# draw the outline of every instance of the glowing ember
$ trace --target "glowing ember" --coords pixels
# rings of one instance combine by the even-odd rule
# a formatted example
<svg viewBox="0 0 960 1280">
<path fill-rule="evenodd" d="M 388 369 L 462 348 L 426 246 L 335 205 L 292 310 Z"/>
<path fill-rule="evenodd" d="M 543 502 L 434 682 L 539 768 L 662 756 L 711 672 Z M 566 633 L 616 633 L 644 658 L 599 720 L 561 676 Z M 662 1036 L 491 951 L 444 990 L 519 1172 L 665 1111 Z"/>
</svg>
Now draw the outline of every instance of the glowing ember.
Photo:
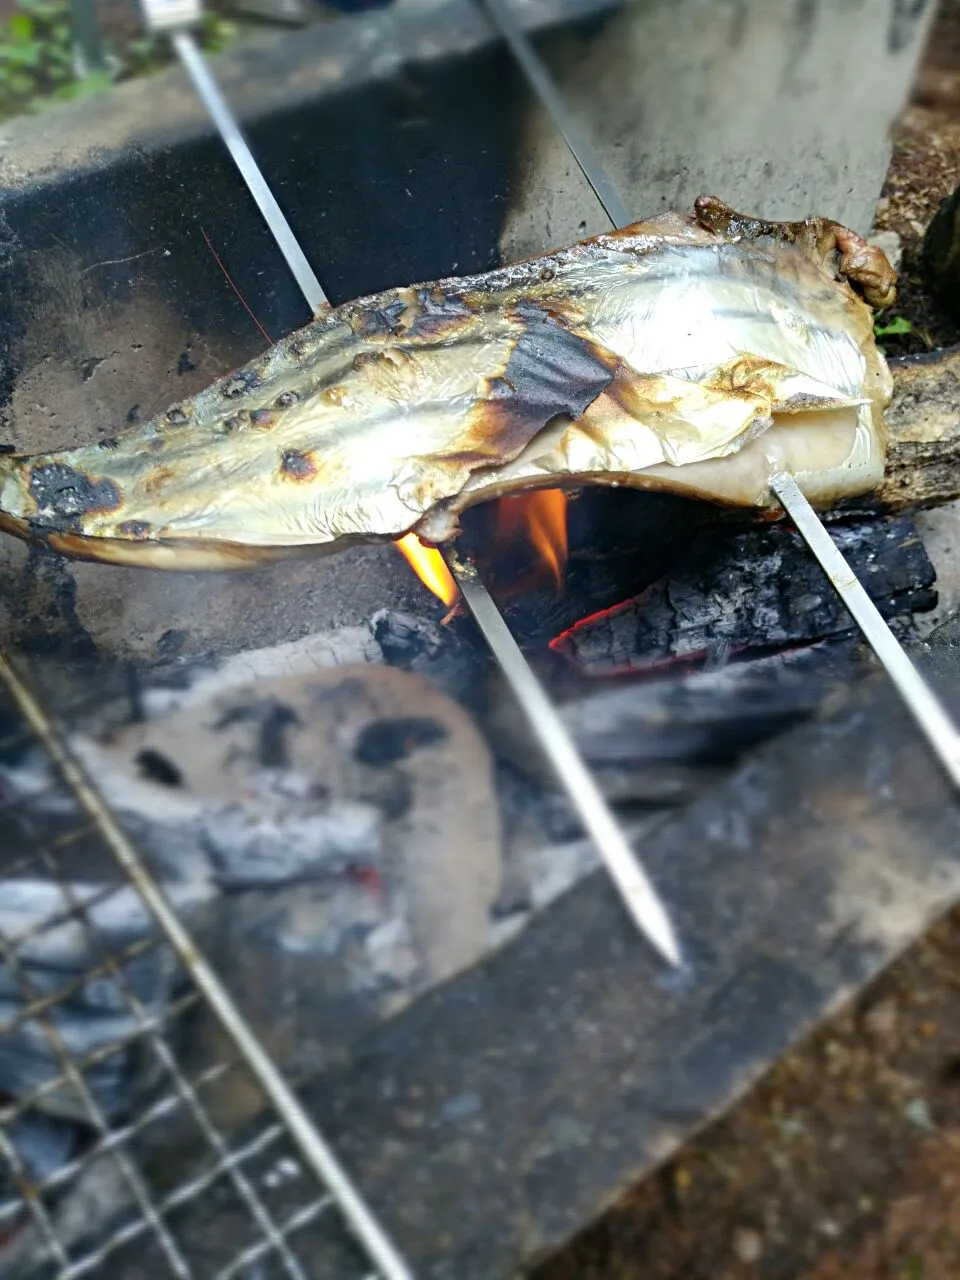
<svg viewBox="0 0 960 1280">
<path fill-rule="evenodd" d="M 538 554 L 542 564 L 547 567 L 557 587 L 561 585 L 567 558 L 567 497 L 561 489 L 547 489 L 502 499 L 499 508 L 497 521 L 499 538 L 506 544 L 522 538 L 531 544 Z"/>
<path fill-rule="evenodd" d="M 394 544 L 406 558 L 426 587 L 446 605 L 450 605 L 457 599 L 459 591 L 439 551 L 424 546 L 415 534 L 411 533 L 398 540 Z"/>
</svg>

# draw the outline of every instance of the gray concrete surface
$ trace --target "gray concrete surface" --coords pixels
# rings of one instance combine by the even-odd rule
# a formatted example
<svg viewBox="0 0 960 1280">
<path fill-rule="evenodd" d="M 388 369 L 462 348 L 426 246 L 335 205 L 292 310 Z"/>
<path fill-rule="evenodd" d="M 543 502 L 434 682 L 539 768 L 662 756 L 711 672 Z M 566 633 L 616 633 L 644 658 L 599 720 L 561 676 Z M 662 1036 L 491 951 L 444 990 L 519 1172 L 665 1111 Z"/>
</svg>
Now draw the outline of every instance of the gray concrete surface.
<svg viewBox="0 0 960 1280">
<path fill-rule="evenodd" d="M 639 217 L 669 207 L 688 207 L 699 192 L 713 192 L 744 211 L 776 218 L 794 218 L 820 212 L 868 233 L 889 159 L 888 129 L 906 100 L 936 5 L 927 0 L 633 0 L 590 36 L 562 33 L 549 36 L 540 45 L 581 128 L 593 139 L 604 165 L 631 213 Z M 550 121 L 530 103 L 517 156 L 517 196 L 501 237 L 505 257 L 523 256 L 607 228 L 606 218 Z"/>
</svg>

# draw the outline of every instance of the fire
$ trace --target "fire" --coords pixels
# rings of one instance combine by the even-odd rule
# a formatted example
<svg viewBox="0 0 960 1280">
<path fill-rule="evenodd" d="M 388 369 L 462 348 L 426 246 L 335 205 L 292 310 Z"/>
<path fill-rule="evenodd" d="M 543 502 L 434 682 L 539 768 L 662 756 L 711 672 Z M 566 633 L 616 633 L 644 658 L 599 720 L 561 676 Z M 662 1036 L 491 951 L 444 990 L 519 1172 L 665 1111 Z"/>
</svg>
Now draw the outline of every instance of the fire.
<svg viewBox="0 0 960 1280">
<path fill-rule="evenodd" d="M 505 545 L 523 539 L 529 542 L 538 553 L 541 561 L 548 569 L 557 587 L 561 586 L 567 559 L 567 497 L 561 489 L 545 489 L 501 500 L 497 521 L 499 538 Z"/>
<path fill-rule="evenodd" d="M 539 570 L 546 569 L 558 588 L 562 583 L 568 553 L 566 512 L 568 499 L 561 489 L 535 491 L 500 500 L 494 511 L 495 532 L 492 544 L 485 549 L 488 556 L 497 561 L 509 561 L 524 542 L 535 550 Z M 439 551 L 425 546 L 414 533 L 409 533 L 394 544 L 407 560 L 425 586 L 446 605 L 452 606 L 459 597 L 459 590 Z"/>
<path fill-rule="evenodd" d="M 459 595 L 458 589 L 439 551 L 424 546 L 415 534 L 411 533 L 396 541 L 395 545 L 405 557 L 426 587 L 446 605 L 452 605 Z"/>
</svg>

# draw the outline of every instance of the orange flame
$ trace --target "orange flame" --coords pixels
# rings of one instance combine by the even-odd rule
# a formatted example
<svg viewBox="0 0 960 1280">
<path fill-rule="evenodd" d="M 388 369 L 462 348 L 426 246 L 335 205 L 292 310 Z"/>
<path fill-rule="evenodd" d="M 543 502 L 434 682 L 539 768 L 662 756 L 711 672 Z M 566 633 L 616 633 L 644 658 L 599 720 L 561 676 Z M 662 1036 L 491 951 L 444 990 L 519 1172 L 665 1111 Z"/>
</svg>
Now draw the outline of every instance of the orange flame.
<svg viewBox="0 0 960 1280">
<path fill-rule="evenodd" d="M 535 548 L 559 589 L 561 584 L 568 554 L 567 531 L 567 496 L 561 489 L 546 489 L 502 499 L 498 513 L 498 533 L 505 545 L 523 537 Z"/>
<path fill-rule="evenodd" d="M 439 551 L 424 546 L 415 534 L 411 533 L 394 542 L 396 546 L 404 556 L 427 588 L 445 604 L 449 606 L 457 599 L 459 591 Z"/>
</svg>

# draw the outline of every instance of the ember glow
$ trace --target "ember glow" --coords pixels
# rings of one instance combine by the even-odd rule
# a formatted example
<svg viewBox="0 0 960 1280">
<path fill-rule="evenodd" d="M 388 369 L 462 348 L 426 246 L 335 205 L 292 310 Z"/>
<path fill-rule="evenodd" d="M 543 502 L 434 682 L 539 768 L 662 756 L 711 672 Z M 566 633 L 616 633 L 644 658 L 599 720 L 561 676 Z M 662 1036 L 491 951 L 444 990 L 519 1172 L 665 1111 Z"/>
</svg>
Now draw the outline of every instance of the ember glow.
<svg viewBox="0 0 960 1280">
<path fill-rule="evenodd" d="M 439 551 L 424 546 L 415 534 L 410 533 L 395 542 L 395 545 L 405 557 L 426 587 L 446 605 L 452 605 L 460 593 Z"/>
<path fill-rule="evenodd" d="M 497 514 L 498 540 L 506 546 L 523 540 L 534 548 L 542 565 L 546 567 L 558 588 L 562 583 L 567 557 L 567 496 L 561 489 L 546 489 L 501 499 Z"/>
</svg>

